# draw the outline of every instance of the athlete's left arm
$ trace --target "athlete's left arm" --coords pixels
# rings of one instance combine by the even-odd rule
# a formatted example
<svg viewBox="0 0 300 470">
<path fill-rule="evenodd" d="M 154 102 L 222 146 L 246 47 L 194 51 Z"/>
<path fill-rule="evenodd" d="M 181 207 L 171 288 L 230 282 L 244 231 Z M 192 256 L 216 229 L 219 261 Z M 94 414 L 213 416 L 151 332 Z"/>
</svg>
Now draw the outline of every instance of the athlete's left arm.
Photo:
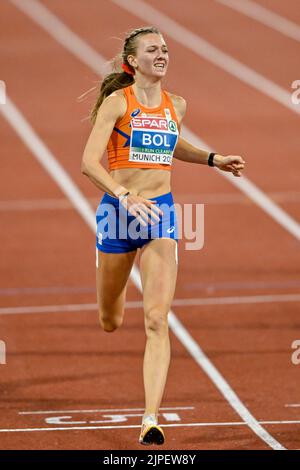
<svg viewBox="0 0 300 470">
<path fill-rule="evenodd" d="M 177 144 L 175 148 L 174 157 L 179 160 L 191 163 L 203 164 L 207 165 L 210 151 L 201 149 L 193 145 L 179 135 Z M 213 159 L 214 166 L 224 171 L 232 172 L 234 176 L 242 176 L 241 170 L 243 170 L 245 162 L 241 156 L 236 156 L 230 155 L 226 157 L 216 153 Z M 181 124 L 186 111 L 186 101 L 181 96 L 172 95 L 172 100 L 178 120 L 179 126 L 179 133 L 181 129 Z"/>
</svg>

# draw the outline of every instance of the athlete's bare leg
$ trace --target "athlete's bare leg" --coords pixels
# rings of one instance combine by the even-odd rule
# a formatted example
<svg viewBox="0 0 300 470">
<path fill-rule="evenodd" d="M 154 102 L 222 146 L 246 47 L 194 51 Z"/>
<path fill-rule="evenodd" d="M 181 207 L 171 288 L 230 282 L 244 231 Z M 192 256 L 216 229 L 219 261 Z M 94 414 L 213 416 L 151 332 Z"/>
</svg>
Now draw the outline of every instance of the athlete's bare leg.
<svg viewBox="0 0 300 470">
<path fill-rule="evenodd" d="M 145 328 L 147 338 L 144 359 L 144 366 L 145 410 L 145 415 L 154 414 L 157 416 L 163 395 L 170 361 L 170 347 L 168 323 L 168 313 L 174 296 L 177 276 L 177 261 L 176 257 L 177 241 L 170 239 L 161 239 L 154 239 L 142 248 L 140 258 L 140 268 L 143 290 L 143 294 L 145 321 Z"/>
<path fill-rule="evenodd" d="M 100 323 L 104 330 L 108 332 L 112 332 L 121 325 L 123 321 L 125 300 L 127 287 L 127 283 L 136 254 L 136 250 L 128 253 L 105 253 L 98 250 L 98 267 L 96 267 L 96 277 L 97 297 L 99 312 L 99 317 Z"/>
</svg>

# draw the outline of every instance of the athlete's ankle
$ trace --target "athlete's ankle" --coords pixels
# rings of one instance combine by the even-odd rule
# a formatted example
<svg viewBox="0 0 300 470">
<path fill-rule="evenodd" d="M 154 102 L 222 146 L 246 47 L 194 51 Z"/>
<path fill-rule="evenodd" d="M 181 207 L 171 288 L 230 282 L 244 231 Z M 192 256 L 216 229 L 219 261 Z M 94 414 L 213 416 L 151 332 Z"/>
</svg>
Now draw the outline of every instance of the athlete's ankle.
<svg viewBox="0 0 300 470">
<path fill-rule="evenodd" d="M 142 421 L 143 424 L 150 424 L 157 425 L 157 414 L 155 413 L 144 413 Z"/>
</svg>

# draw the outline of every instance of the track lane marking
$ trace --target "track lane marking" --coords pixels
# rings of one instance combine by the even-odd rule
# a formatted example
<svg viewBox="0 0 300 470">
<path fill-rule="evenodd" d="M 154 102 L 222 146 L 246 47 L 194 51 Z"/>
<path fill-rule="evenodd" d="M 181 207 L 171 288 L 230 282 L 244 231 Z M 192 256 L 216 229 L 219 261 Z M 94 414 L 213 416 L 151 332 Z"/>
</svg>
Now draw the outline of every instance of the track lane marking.
<svg viewBox="0 0 300 470">
<path fill-rule="evenodd" d="M 75 210 L 67 198 L 57 198 L 55 199 L 32 199 L 28 200 L 22 199 L 9 201 L 5 200 L 0 201 L 0 211 L 3 212 L 23 211 L 56 210 Z M 204 204 L 210 204 L 223 205 L 238 204 L 249 205 L 252 201 L 245 195 L 237 193 L 190 193 L 176 193 L 176 197 L 177 201 L 182 203 L 197 199 L 200 202 Z M 300 192 L 294 191 L 278 191 L 276 192 L 270 192 L 266 193 L 268 197 L 280 203 L 300 203 Z M 99 198 L 86 198 L 93 207 L 97 208 L 99 202 Z"/>
<path fill-rule="evenodd" d="M 84 56 L 86 65 L 101 75 L 107 73 L 107 68 L 109 64 L 109 61 L 98 61 L 98 53 L 75 33 L 68 27 L 68 34 L 65 35 L 66 25 L 53 14 L 50 14 L 49 10 L 37 1 L 27 0 L 9 0 L 14 6 L 27 13 L 27 7 L 30 8 L 32 15 L 35 17 L 35 21 L 42 25 L 44 29 L 46 29 L 50 35 L 53 35 L 53 31 L 55 31 L 55 40 L 59 43 L 81 61 Z M 44 14 L 46 14 L 46 18 L 44 18 Z"/>
<path fill-rule="evenodd" d="M 224 177 L 230 183 L 238 189 L 248 197 L 259 207 L 282 227 L 298 240 L 300 240 L 300 224 L 279 206 L 248 178 L 244 176 L 241 178 L 237 178 L 230 174 L 216 170 L 214 171 L 219 171 L 220 176 Z M 207 145 L 194 133 L 183 126 L 182 126 L 184 137 L 193 144 L 201 148 L 207 148 Z"/>
<path fill-rule="evenodd" d="M 182 286 L 187 290 L 204 290 L 210 294 L 220 291 L 226 290 L 233 291 L 246 290 L 287 289 L 300 288 L 300 279 L 291 279 L 286 281 L 282 280 L 274 281 L 251 281 L 250 279 L 247 281 L 238 281 L 194 282 L 182 283 Z M 88 286 L 76 286 L 59 285 L 55 286 L 35 287 L 14 287 L 0 288 L 0 298 L 5 296 L 9 297 L 19 295 L 33 295 L 38 296 L 42 294 L 52 295 L 72 293 L 77 294 L 89 293 L 94 294 L 96 291 L 96 287 Z M 287 294 L 278 294 L 282 296 Z M 267 294 L 270 295 L 278 295 L 276 294 Z M 174 299 L 175 302 L 178 299 Z"/>
<path fill-rule="evenodd" d="M 78 410 L 50 410 L 32 411 L 28 411 L 18 412 L 19 415 L 40 415 L 44 414 L 65 413 L 88 413 L 111 412 L 125 412 L 140 411 L 144 411 L 144 408 L 124 408 L 120 409 L 120 408 L 115 409 L 109 408 L 111 409 L 100 409 Z M 196 408 L 193 406 L 189 406 L 187 407 L 160 407 L 159 412 L 163 411 L 167 411 L 178 410 L 176 411 L 185 410 L 193 410 Z"/>
<path fill-rule="evenodd" d="M 14 428 L 0 429 L 0 433 L 19 432 L 31 432 L 54 431 L 62 431 L 85 430 L 90 430 L 113 429 L 131 429 L 140 428 L 140 424 L 136 425 L 117 425 L 111 426 L 107 425 L 101 426 L 76 426 L 64 427 L 42 428 Z M 243 421 L 239 422 L 206 422 L 184 423 L 160 424 L 160 426 L 165 428 L 170 427 L 218 427 L 245 426 L 248 424 Z M 259 421 L 260 424 L 269 425 L 281 425 L 296 424 L 300 424 L 300 420 L 292 421 L 291 419 L 286 421 Z"/>
<path fill-rule="evenodd" d="M 32 153 L 56 182 L 63 192 L 71 199 L 76 209 L 95 233 L 96 224 L 94 215 L 91 207 L 79 189 L 42 141 L 34 132 L 32 128 L 21 113 L 12 102 L 9 98 L 6 105 L 0 109 L 4 116 L 27 146 L 31 149 Z M 273 449 L 280 450 L 285 450 L 285 447 L 276 440 L 267 430 L 263 428 L 242 402 L 226 380 L 208 358 L 200 347 L 172 311 L 169 311 L 169 325 L 174 334 L 182 343 L 200 367 L 208 376 L 222 395 L 236 412 L 247 424 L 257 436 Z M 142 292 L 142 286 L 139 271 L 134 264 L 131 273 L 131 278 L 138 289 Z M 31 0 L 27 0 L 26 7 L 32 3 L 39 4 Z M 17 0 L 10 0 L 14 3 L 21 3 Z M 298 235 L 300 240 L 300 227 L 299 225 Z M 47 9 L 43 7 L 47 14 Z"/>
<path fill-rule="evenodd" d="M 294 302 L 300 302 L 300 294 L 280 294 L 278 295 L 258 295 L 254 296 L 224 297 L 196 298 L 192 298 L 174 299 L 172 303 L 172 307 L 207 305 L 235 305 L 259 303 Z M 98 307 L 96 303 L 89 303 L 85 304 L 66 304 L 17 307 L 0 307 L 0 315 L 34 314 L 54 313 L 65 312 L 97 311 Z M 125 306 L 126 309 L 134 309 L 143 307 L 143 301 L 126 301 Z"/>
</svg>

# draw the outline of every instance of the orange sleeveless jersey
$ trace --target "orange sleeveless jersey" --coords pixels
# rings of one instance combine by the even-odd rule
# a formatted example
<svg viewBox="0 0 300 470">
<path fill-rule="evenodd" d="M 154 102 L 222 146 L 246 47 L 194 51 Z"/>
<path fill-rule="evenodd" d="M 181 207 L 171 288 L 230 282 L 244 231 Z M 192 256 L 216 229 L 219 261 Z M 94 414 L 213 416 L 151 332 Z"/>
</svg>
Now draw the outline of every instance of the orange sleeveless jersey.
<svg viewBox="0 0 300 470">
<path fill-rule="evenodd" d="M 148 108 L 140 104 L 135 96 L 131 85 L 123 89 L 127 104 L 127 110 L 124 116 L 116 122 L 107 146 L 109 170 L 124 168 L 154 168 L 166 170 L 170 171 L 174 152 L 178 139 L 179 134 L 178 129 L 178 123 L 173 104 L 170 97 L 166 91 L 162 90 L 161 95 L 161 105 L 155 108 Z"/>
</svg>

